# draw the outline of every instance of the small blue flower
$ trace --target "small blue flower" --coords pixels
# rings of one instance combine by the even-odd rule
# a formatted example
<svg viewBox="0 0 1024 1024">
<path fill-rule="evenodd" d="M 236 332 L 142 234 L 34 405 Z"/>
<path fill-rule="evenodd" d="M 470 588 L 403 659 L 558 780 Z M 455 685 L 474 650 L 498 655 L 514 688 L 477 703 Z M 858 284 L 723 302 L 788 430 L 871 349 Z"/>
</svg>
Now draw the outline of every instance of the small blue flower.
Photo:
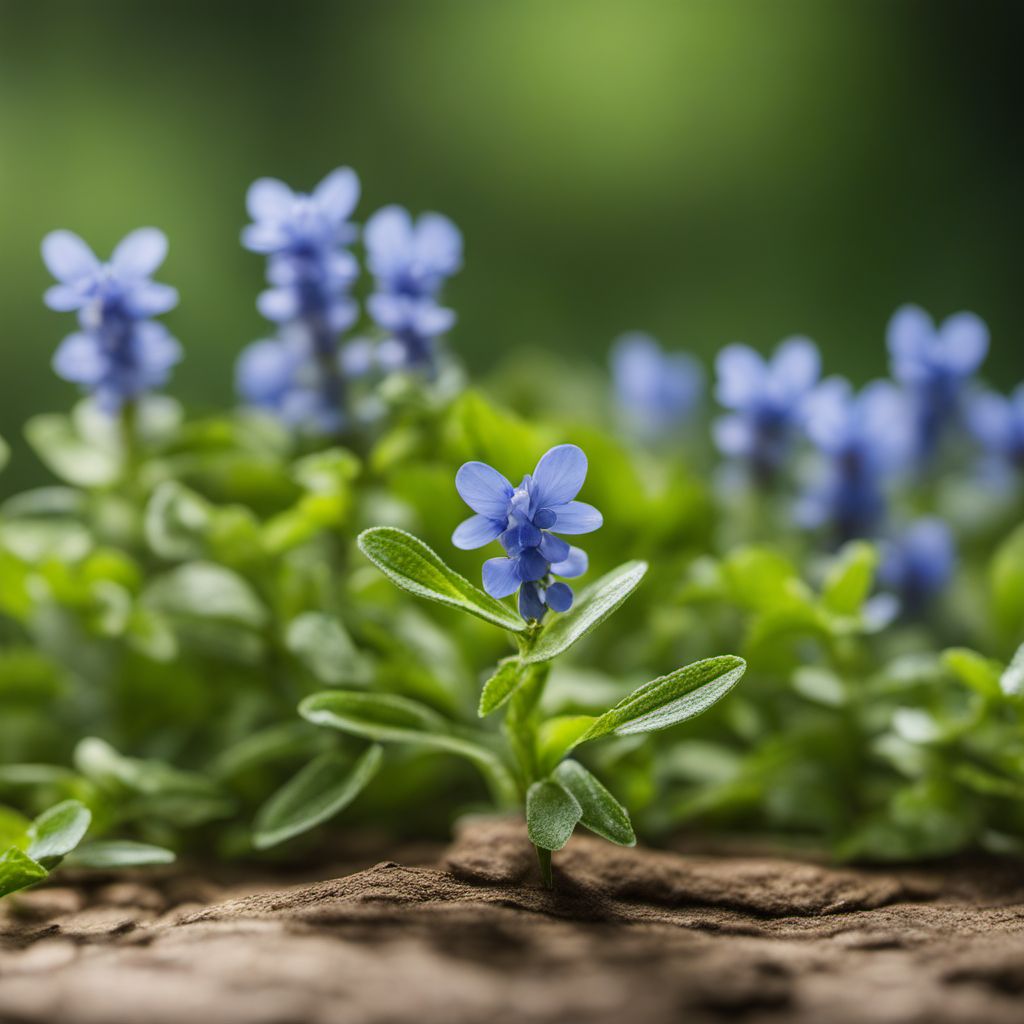
<svg viewBox="0 0 1024 1024">
<path fill-rule="evenodd" d="M 464 550 L 476 549 L 498 539 L 508 556 L 489 559 L 483 566 L 484 589 L 498 599 L 519 591 L 519 609 L 524 619 L 542 619 L 547 608 L 561 612 L 570 609 L 574 594 L 567 584 L 555 581 L 552 577 L 575 578 L 586 572 L 589 560 L 581 549 L 573 547 L 556 534 L 580 535 L 600 528 L 603 516 L 593 506 L 574 500 L 586 480 L 587 458 L 579 447 L 566 443 L 549 450 L 539 461 L 533 474 L 525 476 L 517 489 L 494 468 L 480 462 L 467 462 L 456 473 L 456 488 L 465 502 L 476 514 L 456 527 L 452 540 L 455 546 Z"/>
<path fill-rule="evenodd" d="M 798 504 L 797 519 L 808 528 L 830 527 L 838 542 L 873 535 L 881 525 L 886 511 L 885 488 L 888 478 L 906 462 L 912 445 L 912 428 L 904 395 L 891 381 L 876 381 L 855 394 L 848 380 L 833 376 L 821 383 L 807 399 L 805 405 L 805 432 L 821 456 L 816 473 Z"/>
<path fill-rule="evenodd" d="M 53 231 L 42 242 L 43 261 L 59 283 L 46 290 L 45 302 L 52 310 L 77 313 L 81 330 L 66 337 L 54 356 L 54 371 L 64 379 L 82 386 L 105 411 L 112 413 L 151 390 L 163 386 L 181 355 L 180 345 L 161 324 L 149 319 L 173 308 L 179 299 L 175 288 L 149 280 L 163 262 L 168 248 L 165 234 L 154 228 L 141 228 L 129 234 L 116 247 L 109 262 L 102 263 L 83 240 L 68 230 Z"/>
<path fill-rule="evenodd" d="M 694 358 L 684 353 L 665 353 L 654 338 L 642 332 L 631 332 L 621 336 L 614 344 L 611 355 L 612 376 L 617 402 L 625 417 L 638 433 L 649 438 L 663 436 L 682 424 L 695 410 L 700 401 L 704 385 L 704 370 Z"/>
<path fill-rule="evenodd" d="M 987 453 L 1006 465 L 1024 470 L 1024 384 L 1020 384 L 1008 398 L 994 392 L 982 392 L 969 397 L 966 408 L 967 424 Z"/>
<path fill-rule="evenodd" d="M 883 546 L 883 556 L 879 571 L 879 584 L 899 597 L 904 615 L 911 617 L 921 614 L 935 597 L 946 587 L 952 577 L 956 563 L 955 543 L 949 526 L 941 519 L 929 517 L 916 520 Z"/>
<path fill-rule="evenodd" d="M 349 220 L 359 196 L 359 182 L 353 170 L 341 167 L 327 176 L 309 195 L 295 192 L 277 179 L 259 179 L 248 189 L 247 208 L 253 222 L 244 229 L 241 240 L 247 249 L 268 256 L 267 279 L 270 286 L 259 295 L 257 305 L 262 314 L 280 327 L 279 339 L 257 342 L 244 351 L 236 368 L 236 384 L 244 399 L 252 404 L 270 410 L 294 426 L 318 433 L 334 433 L 345 423 L 345 393 L 339 339 L 358 319 L 358 306 L 349 292 L 358 275 L 358 263 L 344 247 L 357 239 L 357 230 Z"/>
<path fill-rule="evenodd" d="M 715 421 L 714 436 L 717 446 L 725 455 L 745 460 L 758 484 L 772 483 L 790 448 L 803 416 L 803 403 L 816 384 L 820 371 L 820 358 L 816 346 L 806 338 L 793 337 L 781 343 L 769 361 L 748 346 L 734 343 L 721 350 L 716 360 L 717 383 L 716 396 L 720 404 L 733 412 Z"/>
<path fill-rule="evenodd" d="M 437 299 L 442 285 L 462 266 L 462 235 L 449 219 L 437 213 L 424 213 L 414 222 L 408 211 L 401 207 L 393 205 L 382 208 L 369 218 L 364 233 L 368 267 L 375 279 L 375 290 L 366 303 L 369 315 L 389 335 L 381 349 L 380 360 L 387 369 L 429 369 L 433 366 L 436 338 L 450 330 L 456 319 L 453 311 L 439 305 Z"/>
<path fill-rule="evenodd" d="M 983 362 L 989 347 L 989 332 L 985 323 L 973 313 L 961 312 L 947 318 L 938 326 L 924 310 L 914 305 L 905 305 L 896 311 L 887 327 L 887 340 L 893 377 L 905 387 L 914 405 L 917 457 L 926 464 L 935 453 L 948 426 L 957 420 L 962 411 L 961 402 L 967 383 Z"/>
</svg>

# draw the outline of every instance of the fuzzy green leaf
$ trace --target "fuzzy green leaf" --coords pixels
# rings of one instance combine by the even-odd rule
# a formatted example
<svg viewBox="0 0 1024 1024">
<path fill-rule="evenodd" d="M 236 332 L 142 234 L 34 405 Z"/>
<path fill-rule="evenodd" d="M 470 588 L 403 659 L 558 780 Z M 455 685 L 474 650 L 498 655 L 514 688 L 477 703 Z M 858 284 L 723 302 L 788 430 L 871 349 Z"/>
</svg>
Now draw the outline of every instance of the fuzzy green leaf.
<svg viewBox="0 0 1024 1024">
<path fill-rule="evenodd" d="M 374 527 L 359 535 L 358 544 L 363 553 L 397 586 L 417 596 L 467 612 L 504 629 L 521 633 L 527 624 L 511 609 L 476 587 L 445 564 L 433 550 L 417 538 L 399 529 L 388 527 Z"/>
<path fill-rule="evenodd" d="M 195 561 L 183 564 L 155 579 L 144 592 L 143 601 L 149 607 L 170 615 L 191 619 L 228 622 L 253 629 L 263 628 L 270 615 L 249 583 L 239 575 L 224 567 L 210 562 Z"/>
<path fill-rule="evenodd" d="M 110 447 L 103 447 L 81 436 L 68 416 L 57 414 L 43 414 L 31 418 L 26 424 L 24 434 L 30 445 L 45 465 L 56 475 L 66 482 L 86 488 L 106 486 L 115 482 L 122 472 L 123 464 L 121 453 Z"/>
<path fill-rule="evenodd" d="M 636 838 L 627 811 L 597 779 L 579 763 L 573 760 L 564 760 L 555 771 L 553 776 L 578 802 L 582 810 L 580 824 L 596 834 L 614 843 L 625 846 L 635 846 Z"/>
<path fill-rule="evenodd" d="M 49 875 L 47 869 L 16 847 L 12 847 L 0 853 L 0 898 L 43 880 Z"/>
<path fill-rule="evenodd" d="M 108 840 L 88 843 L 82 845 L 68 855 L 66 863 L 74 866 L 98 869 L 115 869 L 172 864 L 176 858 L 174 852 L 165 848 L 146 843 L 127 840 Z"/>
<path fill-rule="evenodd" d="M 260 809 L 255 819 L 253 841 L 257 849 L 269 848 L 310 830 L 332 818 L 352 802 L 378 772 L 384 748 L 374 744 L 355 761 L 334 752 L 328 752 L 312 760 L 270 798 Z"/>
<path fill-rule="evenodd" d="M 480 717 L 485 717 L 503 706 L 527 677 L 527 670 L 518 658 L 508 658 L 500 662 L 497 669 L 484 685 L 480 699 L 478 713 Z"/>
<path fill-rule="evenodd" d="M 584 590 L 570 612 L 555 618 L 523 655 L 522 660 L 527 664 L 548 661 L 562 653 L 589 633 L 616 611 L 638 585 L 647 571 L 647 562 L 635 561 L 620 566 L 596 581 Z"/>
<path fill-rule="evenodd" d="M 857 616 L 873 585 L 878 556 L 874 546 L 864 541 L 855 541 L 845 545 L 836 558 L 825 579 L 822 594 L 823 605 L 834 614 L 848 616 Z"/>
<path fill-rule="evenodd" d="M 29 844 L 26 851 L 29 857 L 47 866 L 51 866 L 73 850 L 82 840 L 91 822 L 91 812 L 78 800 L 67 800 L 50 808 L 35 819 L 28 831 Z"/>
<path fill-rule="evenodd" d="M 541 772 L 549 772 L 555 768 L 565 755 L 579 743 L 581 738 L 595 722 L 595 717 L 588 715 L 564 715 L 551 718 L 541 723 L 537 733 L 537 756 Z"/>
<path fill-rule="evenodd" d="M 1000 663 L 967 648 L 951 648 L 943 652 L 942 661 L 958 679 L 977 692 L 987 697 L 995 697 L 1001 694 L 1000 679 L 1002 668 Z"/>
<path fill-rule="evenodd" d="M 284 641 L 288 649 L 320 682 L 329 685 L 360 685 L 369 681 L 371 671 L 366 659 L 361 656 L 341 622 L 333 616 L 318 612 L 306 612 L 298 616 L 289 623 Z"/>
<path fill-rule="evenodd" d="M 697 662 L 643 685 L 599 718 L 581 738 L 581 743 L 613 732 L 619 736 L 659 730 L 694 717 L 713 705 L 733 688 L 745 671 L 746 663 L 743 659 L 729 654 Z"/>
<path fill-rule="evenodd" d="M 562 785 L 550 778 L 534 783 L 528 790 L 526 802 L 527 829 L 530 841 L 539 848 L 552 851 L 562 849 L 568 841 L 583 812 L 579 801 Z"/>
</svg>

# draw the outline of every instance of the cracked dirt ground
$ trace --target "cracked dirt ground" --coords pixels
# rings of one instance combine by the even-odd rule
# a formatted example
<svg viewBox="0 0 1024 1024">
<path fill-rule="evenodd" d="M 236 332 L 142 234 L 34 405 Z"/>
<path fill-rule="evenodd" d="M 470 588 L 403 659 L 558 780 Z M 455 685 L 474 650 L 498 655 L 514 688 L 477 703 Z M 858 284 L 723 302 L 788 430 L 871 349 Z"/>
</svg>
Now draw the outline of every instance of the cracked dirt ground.
<svg viewBox="0 0 1024 1024">
<path fill-rule="evenodd" d="M 1024 1022 L 1024 868 L 1000 862 L 880 870 L 840 869 L 778 858 L 697 856 L 617 848 L 579 835 L 557 858 L 557 892 L 540 890 L 521 823 L 485 821 L 468 824 L 439 860 L 410 867 L 387 861 L 340 879 L 283 887 L 274 883 L 215 886 L 184 874 L 109 876 L 75 887 L 44 888 L 7 901 L 0 913 L 0 1020 L 20 1024 L 223 1024 L 414 1022 L 418 1024 L 663 1021 L 825 1022 Z"/>
</svg>

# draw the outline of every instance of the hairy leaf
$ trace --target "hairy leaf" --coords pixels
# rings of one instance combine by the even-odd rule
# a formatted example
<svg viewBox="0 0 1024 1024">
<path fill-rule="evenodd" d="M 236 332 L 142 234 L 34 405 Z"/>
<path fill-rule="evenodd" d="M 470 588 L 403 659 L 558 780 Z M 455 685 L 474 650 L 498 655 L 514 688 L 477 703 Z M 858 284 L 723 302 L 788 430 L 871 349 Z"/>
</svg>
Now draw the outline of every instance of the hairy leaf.
<svg viewBox="0 0 1024 1024">
<path fill-rule="evenodd" d="M 580 823 L 589 830 L 614 843 L 625 846 L 635 846 L 636 838 L 627 811 L 595 777 L 576 760 L 564 760 L 555 771 L 554 777 L 578 802 L 582 811 Z"/>
<path fill-rule="evenodd" d="M 525 681 L 528 671 L 518 658 L 508 658 L 499 663 L 498 668 L 485 684 L 481 694 L 478 711 L 479 717 L 484 717 L 499 709 L 510 699 L 517 688 Z"/>
<path fill-rule="evenodd" d="M 534 783 L 528 790 L 526 804 L 527 830 L 531 842 L 542 849 L 554 851 L 563 848 L 568 841 L 583 812 L 579 801 L 559 783 L 550 778 Z"/>
<path fill-rule="evenodd" d="M 417 596 L 465 611 L 497 626 L 515 632 L 522 632 L 527 625 L 513 610 L 476 587 L 445 564 L 433 550 L 417 538 L 399 529 L 388 527 L 376 527 L 364 531 L 358 538 L 359 547 L 367 557 L 399 587 Z"/>
</svg>

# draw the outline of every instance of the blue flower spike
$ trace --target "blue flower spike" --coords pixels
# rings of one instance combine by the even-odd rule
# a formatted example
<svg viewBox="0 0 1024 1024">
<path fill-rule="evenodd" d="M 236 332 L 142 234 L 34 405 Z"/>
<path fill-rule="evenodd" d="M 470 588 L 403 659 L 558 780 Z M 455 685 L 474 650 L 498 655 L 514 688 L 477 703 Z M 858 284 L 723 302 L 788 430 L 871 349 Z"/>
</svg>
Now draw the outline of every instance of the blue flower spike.
<svg viewBox="0 0 1024 1024">
<path fill-rule="evenodd" d="M 730 413 L 714 422 L 714 439 L 722 453 L 746 463 L 755 482 L 763 486 L 773 484 L 802 422 L 804 403 L 818 381 L 820 370 L 820 356 L 817 348 L 808 338 L 794 337 L 782 342 L 768 361 L 747 345 L 732 344 L 721 350 L 716 360 L 716 398 Z"/>
<path fill-rule="evenodd" d="M 704 387 L 704 373 L 699 363 L 687 353 L 666 352 L 652 336 L 641 332 L 631 332 L 618 337 L 611 351 L 611 368 L 616 401 L 628 424 L 642 437 L 652 439 L 663 437 L 682 425 L 698 408 Z"/>
<path fill-rule="evenodd" d="M 349 293 L 359 270 L 356 259 L 345 247 L 357 239 L 358 231 L 350 219 L 359 197 L 359 180 L 353 170 L 342 167 L 328 174 L 310 194 L 297 193 L 281 181 L 270 178 L 258 179 L 249 189 L 246 202 L 252 221 L 241 234 L 246 249 L 267 256 L 267 287 L 256 300 L 260 313 L 278 327 L 277 337 L 256 342 L 243 351 L 236 366 L 236 388 L 248 403 L 272 412 L 291 425 L 313 433 L 332 434 L 346 426 L 343 356 L 339 339 L 358 319 L 358 305 Z"/>
<path fill-rule="evenodd" d="M 887 339 L 892 375 L 905 388 L 914 408 L 916 439 L 916 455 L 922 466 L 927 466 L 940 445 L 946 428 L 963 414 L 962 402 L 970 381 L 983 362 L 989 348 L 989 332 L 985 323 L 973 313 L 963 312 L 949 316 L 939 326 L 920 306 L 906 305 L 896 311 L 888 324 Z"/>
<path fill-rule="evenodd" d="M 879 584 L 899 597 L 903 614 L 911 618 L 921 615 L 948 584 L 953 575 L 956 564 L 956 548 L 951 529 L 945 521 L 934 517 L 925 517 L 913 521 L 883 546 L 883 556 L 879 571 Z"/>
<path fill-rule="evenodd" d="M 180 345 L 162 324 L 150 319 L 175 308 L 179 295 L 173 287 L 150 280 L 167 255 L 167 237 L 156 228 L 142 228 L 130 233 L 117 245 L 108 263 L 101 262 L 82 239 L 66 229 L 49 233 L 42 242 L 43 261 L 58 282 L 45 292 L 45 305 L 58 312 L 77 312 L 80 330 L 67 336 L 56 352 L 52 366 L 59 377 L 81 386 L 105 412 L 113 414 L 148 392 L 163 386 L 181 355 Z"/>
<path fill-rule="evenodd" d="M 455 546 L 464 550 L 476 549 L 498 539 L 507 555 L 486 560 L 482 570 L 484 589 L 495 598 L 505 598 L 517 592 L 520 614 L 527 620 L 541 620 L 548 610 L 566 612 L 573 603 L 572 587 L 553 578 L 573 579 L 586 573 L 588 558 L 581 549 L 570 545 L 557 534 L 580 535 L 599 529 L 603 521 L 601 513 L 591 505 L 575 500 L 586 479 L 587 457 L 577 445 L 563 444 L 549 450 L 539 461 L 532 475 L 527 475 L 516 488 L 499 472 L 482 462 L 466 462 L 456 474 L 456 489 L 475 514 L 457 527 L 451 540 Z"/>
<path fill-rule="evenodd" d="M 1024 469 L 1024 384 L 1020 384 L 1008 398 L 995 392 L 987 391 L 971 396 L 967 405 L 967 420 L 970 430 L 986 452 L 1003 466 L 1009 468 Z"/>
<path fill-rule="evenodd" d="M 443 284 L 462 267 L 462 234 L 449 219 L 437 213 L 423 213 L 415 222 L 407 209 L 391 204 L 368 218 L 364 233 L 368 267 L 375 280 L 375 289 L 367 301 L 367 310 L 374 321 L 387 335 L 377 356 L 385 369 L 433 371 L 435 362 L 437 338 L 450 330 L 456 321 L 455 312 L 438 304 L 438 297 Z"/>
</svg>

